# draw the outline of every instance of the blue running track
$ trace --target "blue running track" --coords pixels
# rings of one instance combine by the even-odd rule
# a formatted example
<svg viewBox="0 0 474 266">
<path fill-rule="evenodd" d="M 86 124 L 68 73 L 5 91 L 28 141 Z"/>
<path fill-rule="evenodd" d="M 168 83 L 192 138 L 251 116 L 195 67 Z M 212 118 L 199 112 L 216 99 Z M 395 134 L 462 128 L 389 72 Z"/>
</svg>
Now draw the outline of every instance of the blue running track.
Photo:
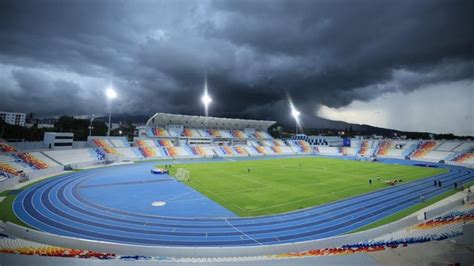
<svg viewBox="0 0 474 266">
<path fill-rule="evenodd" d="M 452 189 L 454 181 L 465 183 L 474 180 L 474 171 L 463 167 L 438 165 L 450 169 L 448 173 L 403 184 L 335 202 L 285 214 L 248 218 L 237 217 L 226 209 L 198 192 L 166 175 L 153 175 L 148 172 L 157 162 L 100 168 L 73 173 L 43 181 L 20 193 L 13 203 L 14 213 L 27 224 L 39 230 L 56 234 L 87 239 L 143 245 L 186 246 L 245 246 L 278 244 L 312 240 L 334 236 L 349 232 L 419 203 L 420 195 L 430 198 Z M 167 205 L 160 207 L 155 207 L 150 204 L 155 201 L 164 201 Z M 414 163 L 409 161 L 399 160 L 386 160 L 385 163 Z M 442 188 L 432 186 L 435 179 L 442 181 Z"/>
</svg>

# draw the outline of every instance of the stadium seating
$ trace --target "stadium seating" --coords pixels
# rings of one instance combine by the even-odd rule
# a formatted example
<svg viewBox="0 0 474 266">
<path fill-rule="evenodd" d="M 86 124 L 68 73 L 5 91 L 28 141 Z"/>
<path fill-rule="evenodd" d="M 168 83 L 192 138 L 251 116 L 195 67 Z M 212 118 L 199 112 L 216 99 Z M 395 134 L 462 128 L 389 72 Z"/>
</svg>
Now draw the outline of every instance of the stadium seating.
<svg viewBox="0 0 474 266">
<path fill-rule="evenodd" d="M 125 137 L 123 138 L 111 138 L 110 141 L 111 143 L 115 148 L 130 147 L 130 145 L 126 139 Z"/>
<path fill-rule="evenodd" d="M 391 145 L 391 141 L 389 140 L 384 140 L 378 145 L 377 155 L 387 155 L 388 153 L 388 151 Z"/>
<path fill-rule="evenodd" d="M 3 162 L 1 157 L 0 159 L 0 171 L 3 172 L 13 175 L 17 175 L 19 169 L 15 168 L 11 163 L 8 163 L 4 161 Z M 3 177 L 3 174 L 2 175 Z"/>
<path fill-rule="evenodd" d="M 304 140 L 288 140 L 287 142 L 295 153 L 302 154 L 308 154 L 313 153 L 313 150 L 309 144 L 309 143 Z"/>
<path fill-rule="evenodd" d="M 93 158 L 97 161 L 102 161 L 106 159 L 107 155 L 104 150 L 103 150 L 99 148 L 92 148 L 89 150 Z"/>
<path fill-rule="evenodd" d="M 260 131 L 256 131 L 254 135 L 253 136 L 254 138 L 259 139 L 272 139 L 274 138 L 267 133 L 268 132 Z"/>
<path fill-rule="evenodd" d="M 111 154 L 117 156 L 122 156 L 113 146 L 109 139 L 105 138 L 92 138 L 92 143 L 95 144 L 96 147 L 101 148 L 108 154 Z"/>
<path fill-rule="evenodd" d="M 459 154 L 454 158 L 451 160 L 458 163 L 466 163 L 464 162 L 472 163 L 473 160 L 471 159 L 474 159 L 474 153 L 469 153 L 465 152 L 467 153 L 461 153 Z"/>
<path fill-rule="evenodd" d="M 158 141 L 158 145 L 164 147 L 172 147 L 174 146 L 172 142 L 169 140 L 165 140 L 163 139 Z"/>
<path fill-rule="evenodd" d="M 239 155 L 240 156 L 248 156 L 249 154 L 245 148 L 241 146 L 236 146 L 238 147 L 233 147 L 233 148 L 235 152 L 235 154 Z"/>
<path fill-rule="evenodd" d="M 221 146 L 223 147 L 219 147 L 223 152 L 226 156 L 235 156 L 236 154 L 232 148 L 233 147 L 227 146 Z"/>
<path fill-rule="evenodd" d="M 75 164 L 89 162 L 100 161 L 100 159 L 92 154 L 97 152 L 93 149 L 86 148 L 88 149 L 78 149 L 62 150 L 58 150 L 44 151 L 43 153 L 49 157 L 62 164 L 63 165 Z"/>
<path fill-rule="evenodd" d="M 211 136 L 208 130 L 206 129 L 197 129 L 198 132 L 201 137 L 211 137 Z"/>
<path fill-rule="evenodd" d="M 268 147 L 270 147 L 274 146 L 274 143 L 272 141 L 268 140 L 262 140 L 258 142 L 260 143 L 260 145 Z"/>
<path fill-rule="evenodd" d="M 48 163 L 45 162 L 39 159 L 34 155 L 29 153 L 17 153 L 12 155 L 13 156 L 19 160 L 20 160 L 25 164 L 37 170 L 45 169 L 49 167 Z"/>
<path fill-rule="evenodd" d="M 116 150 L 126 158 L 134 160 L 137 160 L 144 159 L 143 155 L 139 150 L 139 148 L 135 147 L 127 147 L 125 148 L 116 148 Z"/>
<path fill-rule="evenodd" d="M 156 152 L 154 148 L 143 146 L 139 146 L 138 149 L 144 158 L 147 158 L 156 157 Z"/>
<path fill-rule="evenodd" d="M 221 137 L 221 132 L 219 130 L 215 129 L 208 129 L 207 132 L 210 137 L 217 138 L 221 138 L 222 136 Z"/>
<path fill-rule="evenodd" d="M 319 146 L 318 145 L 318 150 L 320 154 L 331 155 L 340 155 L 340 152 L 338 148 L 337 147 Z"/>
<path fill-rule="evenodd" d="M 6 172 L 2 172 L 4 171 L 0 170 L 0 182 L 7 180 L 13 176 L 14 175 Z"/>
<path fill-rule="evenodd" d="M 445 141 L 436 148 L 437 151 L 449 151 L 447 152 L 453 151 L 453 149 L 460 145 L 460 142 L 456 141 Z"/>
<path fill-rule="evenodd" d="M 195 129 L 188 128 L 184 128 L 182 135 L 182 136 L 187 137 L 201 137 L 201 136 L 197 130 Z"/>
<path fill-rule="evenodd" d="M 248 138 L 247 134 L 246 134 L 241 130 L 232 130 L 230 131 L 233 137 L 236 138 L 243 138 L 247 139 Z"/>
<path fill-rule="evenodd" d="M 134 141 L 135 145 L 135 146 L 140 147 L 156 147 L 158 146 L 154 140 L 148 139 L 139 139 Z M 163 143 L 164 143 L 168 144 L 164 141 Z M 162 140 L 158 141 L 159 142 Z M 161 146 L 163 145 L 158 145 Z"/>
<path fill-rule="evenodd" d="M 18 157 L 17 154 L 10 154 L 6 155 L 0 155 L 0 171 L 2 171 L 16 176 L 19 171 L 23 171 L 25 173 L 29 173 L 35 170 L 39 170 L 47 168 L 47 166 L 44 168 L 36 168 L 34 164 L 29 162 L 31 161 L 25 161 L 26 158 L 26 160 L 30 160 L 31 157 L 29 155 L 27 156 L 21 155 L 21 157 Z"/>
<path fill-rule="evenodd" d="M 164 148 L 166 156 L 169 156 L 175 158 L 187 158 L 194 157 L 194 155 L 188 151 L 185 147 L 177 147 L 169 146 Z"/>
<path fill-rule="evenodd" d="M 147 135 L 150 137 L 168 137 L 170 136 L 167 130 L 163 128 L 158 127 L 156 128 L 149 128 L 147 132 Z"/>
<path fill-rule="evenodd" d="M 359 148 L 358 154 L 360 155 L 367 156 L 371 156 L 373 153 L 372 144 L 373 146 L 374 141 L 368 140 L 363 140 L 361 143 L 360 150 Z"/>
<path fill-rule="evenodd" d="M 15 152 L 17 151 L 16 148 L 6 143 L 2 142 L 0 142 L 0 152 Z"/>
<path fill-rule="evenodd" d="M 188 148 L 190 149 L 192 154 L 198 157 L 211 157 L 215 156 L 214 150 L 212 148 L 204 147 L 206 146 L 201 146 L 197 145 L 199 146 L 192 146 Z"/>
<path fill-rule="evenodd" d="M 114 254 L 110 253 L 103 253 L 85 250 L 80 250 L 67 248 L 57 247 L 41 244 L 34 242 L 16 238 L 8 236 L 4 234 L 0 234 L 0 253 L 11 254 L 31 255 L 38 256 L 60 257 L 67 258 L 98 259 L 115 259 L 118 257 Z"/>
<path fill-rule="evenodd" d="M 474 149 L 474 142 L 470 141 L 465 141 L 467 142 L 462 142 L 457 146 L 452 150 L 454 151 L 461 152 L 468 151 Z"/>
<path fill-rule="evenodd" d="M 233 136 L 229 130 L 219 130 L 220 134 L 221 137 L 226 138 L 233 138 Z"/>
<path fill-rule="evenodd" d="M 437 162 L 441 160 L 445 160 L 451 153 L 450 152 L 442 151 L 429 151 L 423 156 L 423 160 L 426 161 Z"/>
<path fill-rule="evenodd" d="M 417 148 L 411 155 L 412 157 L 416 158 L 420 158 L 424 156 L 429 152 L 434 149 L 437 145 L 438 144 L 434 141 L 425 141 L 421 143 Z"/>
<path fill-rule="evenodd" d="M 250 156 L 260 156 L 264 154 L 258 152 L 254 146 L 243 146 L 243 147 L 247 152 Z"/>
</svg>

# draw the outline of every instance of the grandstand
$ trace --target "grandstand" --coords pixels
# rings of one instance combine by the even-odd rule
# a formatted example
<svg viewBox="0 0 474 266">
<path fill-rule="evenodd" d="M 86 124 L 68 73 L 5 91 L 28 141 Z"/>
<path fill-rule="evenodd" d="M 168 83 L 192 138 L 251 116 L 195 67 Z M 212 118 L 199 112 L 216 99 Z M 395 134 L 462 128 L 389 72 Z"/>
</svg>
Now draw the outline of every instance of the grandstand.
<svg viewBox="0 0 474 266">
<path fill-rule="evenodd" d="M 254 205 L 267 204 L 261 199 L 253 199 L 252 191 L 259 189 L 267 190 L 267 195 L 272 196 L 271 185 L 250 177 L 255 170 L 248 167 L 244 175 L 231 173 L 240 170 L 231 164 L 229 170 L 204 169 L 218 178 L 236 175 L 241 179 L 231 185 L 211 183 L 223 190 L 235 189 L 241 193 L 229 196 L 211 191 L 205 194 L 206 183 L 193 183 L 188 187 L 186 182 L 194 182 L 199 174 L 188 169 L 188 179 L 179 181 L 150 175 L 148 170 L 153 163 L 135 164 L 69 173 L 59 178 L 44 183 L 44 188 L 39 190 L 27 190 L 19 196 L 26 212 L 17 211 L 25 223 L 34 224 L 34 219 L 43 220 L 34 227 L 54 228 L 55 221 L 49 220 L 47 213 L 54 213 L 56 221 L 71 219 L 79 229 L 84 223 L 87 228 L 104 237 L 92 237 L 88 240 L 111 240 L 113 253 L 102 249 L 102 242 L 88 242 L 86 249 L 75 240 L 68 242 L 63 238 L 44 244 L 25 240 L 17 235 L 0 235 L 0 253 L 69 257 L 71 253 L 77 258 L 126 259 L 131 257 L 118 252 L 113 242 L 152 244 L 176 246 L 245 247 L 257 244 L 272 251 L 245 250 L 245 254 L 254 254 L 245 260 L 266 260 L 324 256 L 367 252 L 368 247 L 374 251 L 379 251 L 405 243 L 410 246 L 423 242 L 459 237 L 463 233 L 461 223 L 472 218 L 472 210 L 463 207 L 423 222 L 411 222 L 409 228 L 385 231 L 381 234 L 362 233 L 360 238 L 348 238 L 342 242 L 331 238 L 349 230 L 345 222 L 350 221 L 350 228 L 356 228 L 418 203 L 420 190 L 427 197 L 434 197 L 452 187 L 454 182 L 465 184 L 472 180 L 474 141 L 352 138 L 347 140 L 337 136 L 321 136 L 309 137 L 302 134 L 285 140 L 274 138 L 266 131 L 276 122 L 157 113 L 149 119 L 142 134 L 130 142 L 124 137 L 89 136 L 86 147 L 55 150 L 46 149 L 18 150 L 13 143 L 0 142 L 0 189 L 5 190 L 18 184 L 19 177 L 26 174 L 34 180 L 75 168 L 98 166 L 111 162 L 161 160 L 160 165 L 219 162 L 253 162 L 266 168 L 259 160 L 267 160 L 272 158 L 331 157 L 349 160 L 364 158 L 378 159 L 387 164 L 416 164 L 423 162 L 437 168 L 446 169 L 446 173 L 438 176 L 446 186 L 437 190 L 432 186 L 432 179 L 420 179 L 406 184 L 372 192 L 321 206 L 295 204 L 311 208 L 252 219 L 238 217 L 226 207 L 225 200 L 248 199 L 256 200 Z M 91 193 L 98 193 L 101 199 L 109 197 L 114 192 L 128 194 L 127 186 L 142 186 L 143 196 L 134 198 L 137 203 L 163 195 L 175 202 L 160 208 L 166 215 L 148 207 L 133 214 L 134 209 L 120 210 L 114 204 L 128 206 L 130 198 L 121 199 L 115 196 L 113 202 L 105 202 L 99 209 L 87 210 L 88 219 L 74 217 L 89 206 L 99 206 L 86 200 Z M 206 253 L 198 254 L 167 247 L 165 254 L 172 254 L 164 260 L 187 262 L 244 260 L 241 252 L 231 260 L 228 253 L 211 249 Z M 323 164 L 314 168 L 319 178 L 335 170 Z M 269 173 L 289 171 L 287 161 L 264 171 Z M 342 219 L 338 210 L 340 204 L 351 212 L 352 218 Z M 39 202 L 44 206 L 38 215 L 27 208 Z M 308 246 L 302 243 L 311 243 L 320 238 L 327 239 L 324 245 Z M 274 191 L 277 184 L 305 187 L 300 184 L 286 184 L 280 176 L 273 185 Z M 148 235 L 149 229 L 157 236 L 147 240 L 136 236 L 141 234 Z M 60 235 L 70 227 L 58 223 L 62 229 L 49 231 Z M 136 182 L 134 171 L 146 178 Z M 301 162 L 307 162 L 300 158 L 300 167 L 295 167 L 294 171 L 309 171 L 301 168 Z M 132 248 L 133 254 L 144 255 L 148 254 Z M 166 189 L 158 190 L 150 184 L 158 184 Z M 123 239 L 122 231 L 133 232 Z M 282 245 L 277 251 L 273 250 L 275 244 Z M 346 229 L 329 230 L 328 226 Z M 18 233 L 17 229 L 11 227 L 9 231 Z M 388 205 L 382 204 L 385 200 L 394 204 Z M 278 200 L 286 199 L 279 193 Z M 186 259 L 176 254 L 187 254 Z M 330 199 L 335 196 L 319 195 Z M 113 184 L 114 177 L 121 179 Z M 69 207 L 75 211 L 68 213 Z M 87 234 L 78 236 L 88 238 Z"/>
</svg>

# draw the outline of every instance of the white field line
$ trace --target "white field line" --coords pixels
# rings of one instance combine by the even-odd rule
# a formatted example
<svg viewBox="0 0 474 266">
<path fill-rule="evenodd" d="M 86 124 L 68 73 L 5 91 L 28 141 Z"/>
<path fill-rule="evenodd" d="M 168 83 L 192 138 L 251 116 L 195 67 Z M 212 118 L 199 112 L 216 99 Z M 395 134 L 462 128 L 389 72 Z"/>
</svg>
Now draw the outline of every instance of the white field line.
<svg viewBox="0 0 474 266">
<path fill-rule="evenodd" d="M 263 186 L 262 188 L 240 190 L 222 193 L 214 193 L 200 186 L 198 186 L 215 196 L 222 199 L 226 202 L 242 211 L 250 213 L 253 212 L 291 204 L 310 200 L 333 194 L 325 194 L 303 199 L 283 203 L 249 210 L 240 207 L 230 202 L 221 196 L 251 191 L 255 190 L 256 191 L 272 187 L 265 184 L 238 174 L 234 174 L 213 169 L 208 169 L 222 174 L 229 175 L 254 182 Z M 423 176 L 427 173 L 418 173 L 407 175 L 399 172 L 403 172 L 413 170 L 408 168 L 403 170 L 397 169 L 391 169 L 387 171 L 376 171 L 376 173 L 370 173 L 374 176 L 388 175 L 390 173 L 397 172 L 396 176 L 402 178 Z M 306 164 L 300 168 L 296 165 L 294 166 L 295 170 L 299 169 L 306 172 L 315 171 L 346 175 L 359 180 L 362 177 L 351 174 L 342 172 L 341 171 L 337 172 L 326 170 L 320 167 L 311 167 Z M 357 169 L 358 171 L 363 170 L 375 171 L 370 164 L 361 164 L 354 167 L 344 168 L 344 170 L 349 171 Z M 334 193 L 350 191 L 360 187 L 363 187 L 367 185 L 361 185 L 359 186 L 351 186 L 347 189 L 339 190 Z M 255 168 L 270 168 L 274 169 L 276 167 L 270 166 L 259 165 L 250 167 Z M 303 184 L 306 185 L 323 184 L 327 182 L 318 180 L 317 182 Z M 292 168 L 289 164 L 285 164 L 280 167 L 288 170 Z M 381 179 L 381 181 L 385 181 L 385 179 Z M 330 164 L 326 165 L 330 167 Z M 366 165 L 368 166 L 361 166 Z"/>
<path fill-rule="evenodd" d="M 254 209 L 247 211 L 249 212 L 253 212 L 261 210 L 270 209 L 276 207 L 283 206 L 299 202 L 306 201 L 322 197 L 329 195 L 333 195 L 338 193 L 341 192 L 351 191 L 352 190 L 367 186 L 368 185 L 361 185 L 359 186 L 350 186 L 350 188 L 342 190 L 340 190 L 340 189 L 335 192 L 331 193 L 328 193 L 312 197 L 288 202 L 283 203 L 265 207 L 261 208 Z"/>
<path fill-rule="evenodd" d="M 368 185 L 361 185 L 359 186 L 350 186 L 350 188 L 342 190 L 337 190 L 337 191 L 332 193 L 328 193 L 321 195 L 316 196 L 308 198 L 302 199 L 297 200 L 283 203 L 269 206 L 263 208 L 259 208 L 246 211 L 248 212 L 253 212 L 261 210 L 270 209 L 276 207 L 283 206 L 299 202 L 311 200 L 317 198 L 323 197 L 329 195 L 336 194 L 340 192 L 345 192 L 353 190 L 357 188 L 364 187 Z M 319 183 L 312 183 L 315 184 L 321 184 Z M 307 185 L 311 185 L 309 184 L 304 184 Z"/>
<path fill-rule="evenodd" d="M 253 191 L 264 190 L 262 189 L 272 188 L 268 186 L 266 187 L 257 188 L 251 189 L 246 189 L 234 191 L 226 192 L 224 192 L 216 194 L 217 195 L 223 195 L 221 196 L 227 195 L 241 193 Z"/>
<path fill-rule="evenodd" d="M 364 187 L 368 185 L 361 185 L 359 186 L 350 186 L 350 188 L 342 190 L 337 190 L 336 192 L 330 193 L 325 194 L 312 197 L 283 203 L 269 206 L 266 207 L 249 210 L 246 212 L 253 212 L 261 210 L 270 209 L 276 207 L 283 206 L 299 202 L 306 201 L 325 196 L 339 193 L 340 192 L 344 192 L 353 190 L 356 188 Z M 409 175 L 405 175 L 402 177 L 412 177 L 417 176 L 422 174 L 419 173 L 415 173 L 417 174 Z M 323 184 L 320 182 L 314 182 L 316 183 L 305 184 L 303 185 L 319 184 Z"/>
<path fill-rule="evenodd" d="M 172 202 L 174 200 L 184 196 L 195 192 L 196 191 L 192 190 L 191 191 L 180 194 L 164 201 L 168 202 Z"/>
<path fill-rule="evenodd" d="M 206 191 L 210 194 L 218 198 L 219 198 L 230 205 L 234 206 L 234 207 L 239 209 L 240 210 L 244 212 L 246 212 L 246 210 L 245 210 L 231 202 L 230 202 L 224 198 L 203 187 L 198 185 L 195 182 L 194 185 L 200 188 L 205 191 Z"/>
<path fill-rule="evenodd" d="M 239 174 L 231 173 L 223 171 L 219 171 L 215 169 L 209 169 L 212 171 L 216 172 L 220 174 L 233 176 L 239 178 L 258 184 L 264 187 L 269 187 L 268 185 L 257 181 L 250 178 L 247 178 Z"/>
<path fill-rule="evenodd" d="M 243 235 L 244 235 L 255 242 L 261 245 L 264 245 L 261 243 L 257 240 L 248 235 L 237 228 L 231 224 L 229 223 L 227 219 L 225 219 L 226 223 L 230 226 L 235 230 Z"/>
</svg>

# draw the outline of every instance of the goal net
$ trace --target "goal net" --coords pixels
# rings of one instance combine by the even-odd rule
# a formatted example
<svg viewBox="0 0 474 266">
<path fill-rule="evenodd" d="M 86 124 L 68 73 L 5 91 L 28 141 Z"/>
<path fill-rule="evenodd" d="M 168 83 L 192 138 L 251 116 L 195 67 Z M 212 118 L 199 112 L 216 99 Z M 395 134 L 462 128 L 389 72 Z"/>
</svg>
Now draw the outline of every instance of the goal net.
<svg viewBox="0 0 474 266">
<path fill-rule="evenodd" d="M 187 170 L 182 168 L 178 168 L 176 173 L 175 178 L 179 181 L 189 181 L 190 179 L 190 172 Z"/>
</svg>

